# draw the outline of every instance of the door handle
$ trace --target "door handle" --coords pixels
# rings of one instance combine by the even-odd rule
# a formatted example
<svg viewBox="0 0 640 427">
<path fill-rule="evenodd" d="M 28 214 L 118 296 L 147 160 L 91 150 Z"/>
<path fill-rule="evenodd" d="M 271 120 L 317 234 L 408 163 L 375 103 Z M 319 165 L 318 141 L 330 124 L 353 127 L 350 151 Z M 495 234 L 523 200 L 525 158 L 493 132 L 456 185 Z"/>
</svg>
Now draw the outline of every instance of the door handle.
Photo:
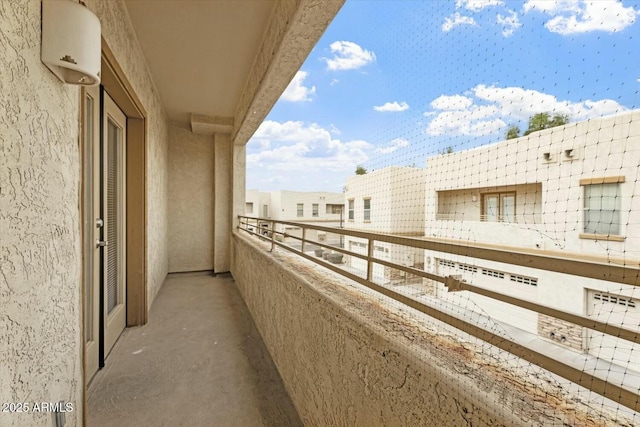
<svg viewBox="0 0 640 427">
<path fill-rule="evenodd" d="M 104 247 L 108 246 L 108 241 L 98 240 L 96 240 L 96 247 Z"/>
</svg>

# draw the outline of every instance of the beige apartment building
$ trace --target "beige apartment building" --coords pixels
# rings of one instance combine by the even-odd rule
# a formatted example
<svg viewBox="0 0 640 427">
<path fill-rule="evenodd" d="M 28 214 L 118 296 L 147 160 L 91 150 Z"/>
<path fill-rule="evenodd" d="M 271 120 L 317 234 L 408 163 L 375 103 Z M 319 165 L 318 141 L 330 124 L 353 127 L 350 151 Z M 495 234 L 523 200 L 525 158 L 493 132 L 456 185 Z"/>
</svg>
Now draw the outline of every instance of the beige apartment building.
<svg viewBox="0 0 640 427">
<path fill-rule="evenodd" d="M 344 223 L 344 215 L 343 194 L 330 192 L 305 192 L 281 190 L 268 192 L 260 192 L 256 190 L 246 190 L 245 215 L 250 217 L 280 221 L 290 221 L 314 224 L 330 227 L 341 227 Z M 275 230 L 279 233 L 302 238 L 301 228 L 294 225 L 288 225 L 276 224 Z M 326 241 L 327 233 L 318 233 L 312 230 L 307 238 Z M 258 227 L 267 228 L 269 223 L 262 220 Z M 335 241 L 336 236 L 329 236 Z"/>
<path fill-rule="evenodd" d="M 637 265 L 640 258 L 640 197 L 637 186 L 640 161 L 640 111 L 634 111 L 613 116 L 593 119 L 533 133 L 528 136 L 450 154 L 434 156 L 427 160 L 425 237 L 446 242 L 467 242 L 473 245 L 552 254 L 557 257 L 570 256 L 598 261 L 604 265 Z M 611 323 L 636 331 L 640 330 L 640 288 L 633 286 L 449 254 L 426 250 L 425 261 L 426 271 L 447 275 L 454 275 L 473 285 L 572 313 Z M 440 284 L 437 296 L 485 316 L 486 324 L 496 321 L 511 325 L 554 343 L 640 372 L 640 346 L 618 337 L 590 331 L 579 326 L 470 292 L 449 292 Z"/>
<path fill-rule="evenodd" d="M 355 175 L 348 178 L 345 187 L 344 201 L 347 211 L 345 227 L 349 229 L 370 231 L 403 236 L 422 236 L 424 232 L 424 211 L 425 207 L 424 192 L 426 175 L 424 169 L 412 167 L 387 167 L 362 175 Z M 380 242 L 374 246 L 374 252 L 377 258 L 421 269 L 424 261 L 424 252 L 419 249 L 409 249 L 386 243 Z M 384 282 L 403 282 L 406 276 L 380 264 L 375 264 L 373 270 L 374 279 Z M 362 238 L 347 236 L 344 242 L 344 248 L 363 255 L 367 254 L 367 241 Z M 347 257 L 345 261 L 348 266 L 360 271 L 366 270 L 366 260 L 354 257 Z"/>
<path fill-rule="evenodd" d="M 636 265 L 640 256 L 640 199 L 635 188 L 640 160 L 640 114 L 636 111 L 611 117 L 595 119 L 535 133 L 529 136 L 458 152 L 429 157 L 426 169 L 392 167 L 348 178 L 346 186 L 347 228 L 418 237 L 436 241 L 554 254 L 560 258 L 563 253 L 598 261 L 603 264 Z M 637 287 L 441 252 L 413 248 L 378 242 L 373 251 L 375 258 L 443 276 L 454 276 L 475 286 L 638 331 L 640 327 L 640 295 Z M 407 273 L 379 264 L 373 264 L 373 280 L 418 297 L 433 295 L 458 307 L 462 307 L 486 326 L 509 325 L 546 341 L 640 372 L 640 345 L 616 337 L 587 330 L 579 326 L 485 296 L 466 291 L 450 292 L 443 284 L 421 279 L 415 276 L 407 282 Z M 367 239 L 347 236 L 344 248 L 365 256 L 368 249 Z M 367 260 L 347 256 L 347 265 L 361 272 L 367 271 Z"/>
</svg>

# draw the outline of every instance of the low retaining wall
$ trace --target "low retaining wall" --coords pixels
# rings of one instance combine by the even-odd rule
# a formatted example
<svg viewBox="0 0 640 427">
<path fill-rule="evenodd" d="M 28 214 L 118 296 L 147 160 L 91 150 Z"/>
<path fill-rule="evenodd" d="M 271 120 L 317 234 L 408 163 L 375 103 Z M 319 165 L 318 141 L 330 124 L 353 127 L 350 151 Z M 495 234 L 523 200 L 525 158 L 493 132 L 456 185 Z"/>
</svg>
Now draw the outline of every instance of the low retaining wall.
<svg viewBox="0 0 640 427">
<path fill-rule="evenodd" d="M 283 250 L 268 252 L 269 246 L 254 238 L 236 234 L 233 238 L 233 255 L 232 274 L 302 420 L 309 426 L 416 426 L 547 425 L 600 425 L 622 421 L 571 399 L 540 369 L 486 344 L 461 341 L 443 332 L 433 320 L 425 316 L 327 271 Z"/>
</svg>

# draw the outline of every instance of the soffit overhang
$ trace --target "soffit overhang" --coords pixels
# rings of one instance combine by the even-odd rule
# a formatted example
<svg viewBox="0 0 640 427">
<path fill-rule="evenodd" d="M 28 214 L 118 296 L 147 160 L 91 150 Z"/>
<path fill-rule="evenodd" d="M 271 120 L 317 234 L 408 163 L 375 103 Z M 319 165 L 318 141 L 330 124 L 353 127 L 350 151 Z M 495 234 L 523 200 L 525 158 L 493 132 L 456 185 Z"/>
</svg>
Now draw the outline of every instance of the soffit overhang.
<svg viewBox="0 0 640 427">
<path fill-rule="evenodd" d="M 342 5 L 345 0 L 162 0 L 125 0 L 129 15 L 169 120 L 193 124 L 193 117 L 198 117 L 201 123 L 224 123 L 223 127 L 203 127 L 208 133 L 212 129 L 222 129 L 231 134 L 236 144 L 246 143 L 272 107 L 302 64 Z"/>
</svg>

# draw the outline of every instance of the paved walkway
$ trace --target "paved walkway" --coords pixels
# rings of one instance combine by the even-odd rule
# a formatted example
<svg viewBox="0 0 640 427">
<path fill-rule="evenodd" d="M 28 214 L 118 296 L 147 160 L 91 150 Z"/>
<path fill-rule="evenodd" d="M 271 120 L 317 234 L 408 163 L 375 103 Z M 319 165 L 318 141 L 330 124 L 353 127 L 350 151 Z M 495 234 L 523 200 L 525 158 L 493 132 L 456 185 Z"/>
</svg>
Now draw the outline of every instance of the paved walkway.
<svg viewBox="0 0 640 427">
<path fill-rule="evenodd" d="M 117 426 L 302 426 L 268 353 L 230 276 L 213 277 L 209 274 L 180 274 L 168 276 L 151 309 L 148 325 L 126 329 L 106 361 L 106 366 L 93 379 L 88 392 L 88 427 Z"/>
</svg>

